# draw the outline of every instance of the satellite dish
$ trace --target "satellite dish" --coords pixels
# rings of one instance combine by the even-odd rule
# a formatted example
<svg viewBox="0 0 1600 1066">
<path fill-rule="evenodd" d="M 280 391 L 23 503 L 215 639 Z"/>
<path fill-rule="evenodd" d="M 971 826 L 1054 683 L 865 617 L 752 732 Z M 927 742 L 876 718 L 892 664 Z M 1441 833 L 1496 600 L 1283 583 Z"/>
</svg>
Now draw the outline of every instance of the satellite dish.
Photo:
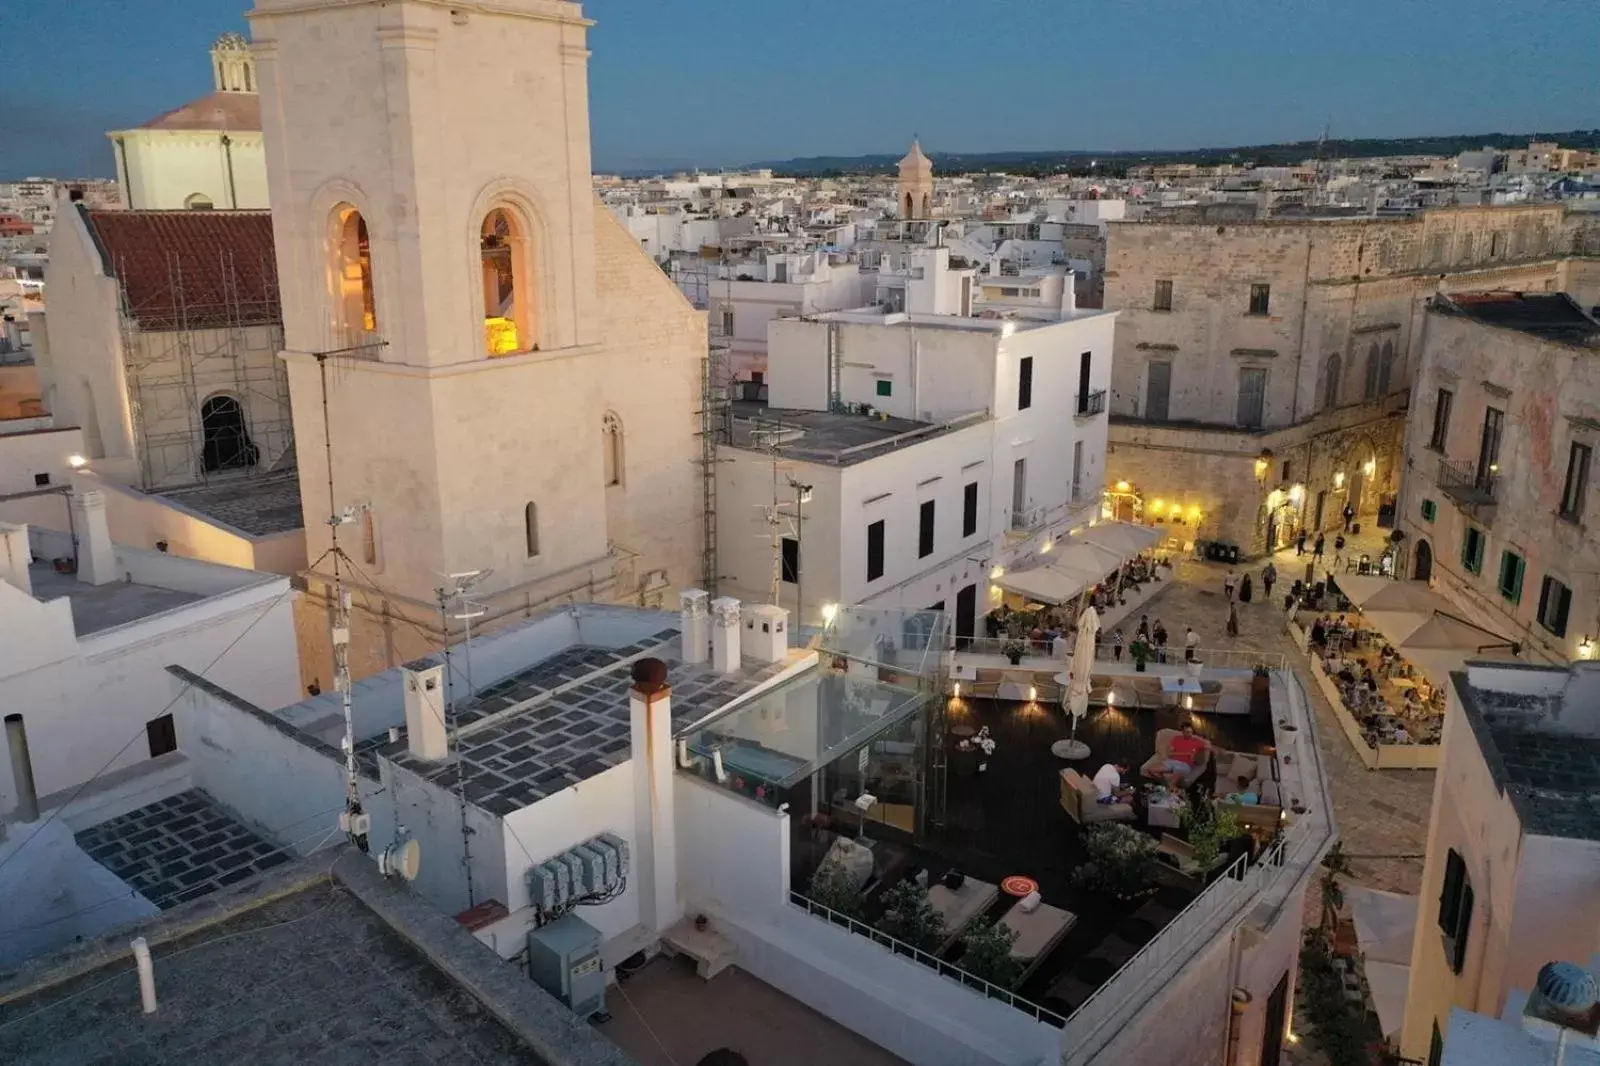
<svg viewBox="0 0 1600 1066">
<path fill-rule="evenodd" d="M 386 877 L 399 877 L 409 882 L 414 880 L 420 871 L 420 844 L 414 839 L 404 839 L 393 842 L 382 851 L 378 858 L 379 872 Z"/>
</svg>

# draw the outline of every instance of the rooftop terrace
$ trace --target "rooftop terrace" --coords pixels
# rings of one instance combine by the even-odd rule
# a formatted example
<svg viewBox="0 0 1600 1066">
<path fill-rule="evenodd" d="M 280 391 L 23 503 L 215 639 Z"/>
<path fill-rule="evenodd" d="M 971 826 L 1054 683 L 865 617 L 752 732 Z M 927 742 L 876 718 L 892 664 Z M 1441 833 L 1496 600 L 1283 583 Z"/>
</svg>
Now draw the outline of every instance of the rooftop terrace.
<svg viewBox="0 0 1600 1066">
<path fill-rule="evenodd" d="M 1564 293 L 1483 292 L 1458 294 L 1437 297 L 1431 306 L 1438 313 L 1471 319 L 1488 325 L 1517 330 L 1542 339 L 1580 347 L 1600 347 L 1600 324 Z"/>
<path fill-rule="evenodd" d="M 985 417 L 980 413 L 943 423 L 928 423 L 899 418 L 796 409 L 776 408 L 754 401 L 733 401 L 733 443 L 736 447 L 761 450 L 774 449 L 780 454 L 797 459 L 842 466 L 851 465 L 902 447 L 976 424 Z"/>
<path fill-rule="evenodd" d="M 1451 675 L 1457 696 L 1495 781 L 1509 797 L 1529 834 L 1600 841 L 1600 663 L 1579 663 L 1571 669 L 1521 665 L 1468 666 L 1467 672 Z"/>
<path fill-rule="evenodd" d="M 159 494 L 164 498 L 251 536 L 264 536 L 301 529 L 305 525 L 298 474 L 292 472 L 219 481 L 215 484 L 172 490 Z"/>
<path fill-rule="evenodd" d="M 444 788 L 454 788 L 464 767 L 467 799 L 493 814 L 504 816 L 625 762 L 630 758 L 629 692 L 632 686 L 631 663 L 641 657 L 659 658 L 668 665 L 675 728 L 684 727 L 773 680 L 790 665 L 747 662 L 731 674 L 715 673 L 708 664 L 686 665 L 679 658 L 678 631 L 674 626 L 621 647 L 569 646 L 482 689 L 458 708 L 460 766 L 454 761 L 427 762 L 411 755 L 404 740 L 379 746 L 377 752 Z"/>
<path fill-rule="evenodd" d="M 43 603 L 64 597 L 70 601 L 75 631 L 79 637 L 135 622 L 141 619 L 196 602 L 204 598 L 200 595 L 137 582 L 119 581 L 97 586 L 79 580 L 75 574 L 58 574 L 50 563 L 36 563 L 28 567 L 33 596 Z"/>
</svg>

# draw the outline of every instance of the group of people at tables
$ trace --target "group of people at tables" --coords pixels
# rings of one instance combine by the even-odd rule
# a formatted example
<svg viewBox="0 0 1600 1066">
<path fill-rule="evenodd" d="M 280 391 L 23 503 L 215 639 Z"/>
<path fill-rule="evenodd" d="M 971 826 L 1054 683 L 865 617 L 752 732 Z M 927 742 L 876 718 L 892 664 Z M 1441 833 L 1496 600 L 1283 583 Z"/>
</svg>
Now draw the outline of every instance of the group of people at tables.
<svg viewBox="0 0 1600 1066">
<path fill-rule="evenodd" d="M 1173 794 L 1188 792 L 1191 804 L 1202 804 L 1206 796 L 1214 793 L 1217 787 L 1214 770 L 1203 773 L 1191 784 L 1187 783 L 1195 768 L 1203 760 L 1209 745 L 1205 739 L 1197 735 L 1192 724 L 1184 723 L 1180 734 L 1171 740 L 1166 761 L 1152 775 Z M 1097 794 L 1097 801 L 1102 804 L 1132 803 L 1137 786 L 1123 783 L 1130 769 L 1125 763 L 1109 762 L 1102 765 L 1092 778 Z M 1231 784 L 1237 787 L 1224 795 L 1224 801 L 1243 805 L 1259 805 L 1260 798 L 1250 777 L 1241 776 Z"/>
<path fill-rule="evenodd" d="M 1321 656 L 1325 672 L 1336 684 L 1346 708 L 1358 718 L 1369 745 L 1438 743 L 1442 712 L 1439 692 L 1434 692 L 1389 643 L 1380 640 L 1374 668 L 1372 656 L 1355 658 L 1349 650 L 1364 644 L 1371 635 L 1358 629 L 1341 614 L 1336 617 L 1321 615 L 1312 625 L 1308 640 L 1313 653 Z M 1381 680 L 1386 678 L 1399 694 L 1393 701 L 1381 693 Z"/>
</svg>

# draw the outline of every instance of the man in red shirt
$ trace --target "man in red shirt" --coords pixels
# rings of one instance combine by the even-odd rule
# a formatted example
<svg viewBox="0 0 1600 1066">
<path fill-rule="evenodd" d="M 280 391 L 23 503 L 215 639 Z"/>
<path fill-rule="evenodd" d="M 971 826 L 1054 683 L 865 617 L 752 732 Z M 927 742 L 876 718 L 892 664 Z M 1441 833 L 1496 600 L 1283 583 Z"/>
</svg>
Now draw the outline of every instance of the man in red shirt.
<svg viewBox="0 0 1600 1066">
<path fill-rule="evenodd" d="M 1208 747 L 1207 742 L 1195 734 L 1192 723 L 1184 723 L 1181 734 L 1170 741 L 1168 757 L 1158 775 L 1163 777 L 1174 791 L 1180 791 L 1185 788 L 1189 777 L 1200 763 Z"/>
</svg>

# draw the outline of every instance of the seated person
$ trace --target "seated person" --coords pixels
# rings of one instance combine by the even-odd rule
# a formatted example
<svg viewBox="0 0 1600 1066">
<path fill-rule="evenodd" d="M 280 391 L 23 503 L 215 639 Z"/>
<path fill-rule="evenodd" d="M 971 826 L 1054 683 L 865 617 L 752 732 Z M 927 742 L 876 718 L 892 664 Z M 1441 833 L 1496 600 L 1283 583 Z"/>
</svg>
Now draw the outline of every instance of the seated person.
<svg viewBox="0 0 1600 1066">
<path fill-rule="evenodd" d="M 1327 629 L 1324 619 L 1320 618 L 1313 623 L 1310 633 L 1309 642 L 1314 647 L 1321 647 L 1326 643 L 1327 635 Z"/>
<path fill-rule="evenodd" d="M 1171 741 L 1167 759 L 1157 776 L 1165 780 L 1174 791 L 1181 791 L 1185 786 L 1186 780 L 1203 756 L 1208 746 L 1206 741 L 1195 734 L 1193 725 L 1185 721 L 1181 734 Z"/>
<path fill-rule="evenodd" d="M 1260 799 L 1258 792 L 1252 788 L 1252 779 L 1246 775 L 1239 775 L 1236 779 L 1237 791 L 1227 794 L 1225 798 L 1226 802 L 1244 805 L 1259 805 Z"/>
<path fill-rule="evenodd" d="M 1355 685 L 1357 681 L 1357 676 L 1347 661 L 1341 667 L 1336 676 L 1339 682 L 1346 687 Z"/>
<path fill-rule="evenodd" d="M 1128 766 L 1118 763 L 1106 763 L 1094 775 L 1093 781 L 1098 795 L 1098 803 L 1108 805 L 1129 801 L 1133 791 L 1131 786 L 1126 787 L 1122 785 L 1123 777 L 1128 771 Z"/>
</svg>

